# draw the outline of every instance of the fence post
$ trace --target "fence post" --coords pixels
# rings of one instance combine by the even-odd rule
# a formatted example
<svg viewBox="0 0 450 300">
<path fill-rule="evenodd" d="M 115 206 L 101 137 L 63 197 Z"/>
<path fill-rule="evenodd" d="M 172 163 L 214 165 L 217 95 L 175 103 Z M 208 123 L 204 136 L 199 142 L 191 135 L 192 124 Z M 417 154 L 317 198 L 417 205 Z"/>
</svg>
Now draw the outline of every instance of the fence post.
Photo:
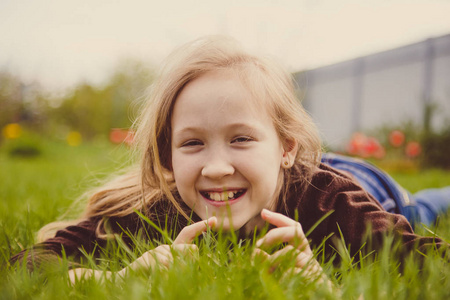
<svg viewBox="0 0 450 300">
<path fill-rule="evenodd" d="M 425 49 L 423 63 L 423 84 L 422 88 L 423 114 L 423 128 L 425 133 L 429 133 L 431 129 L 431 120 L 434 106 L 433 105 L 432 98 L 433 72 L 433 63 L 434 55 L 433 40 L 434 39 L 430 38 L 425 41 Z"/>
<path fill-rule="evenodd" d="M 352 102 L 351 115 L 351 128 L 352 132 L 350 133 L 359 131 L 361 128 L 361 124 L 362 94 L 363 88 L 364 66 L 364 62 L 363 58 L 359 58 L 354 61 L 353 72 L 353 82 L 352 99 L 351 104 Z"/>
</svg>

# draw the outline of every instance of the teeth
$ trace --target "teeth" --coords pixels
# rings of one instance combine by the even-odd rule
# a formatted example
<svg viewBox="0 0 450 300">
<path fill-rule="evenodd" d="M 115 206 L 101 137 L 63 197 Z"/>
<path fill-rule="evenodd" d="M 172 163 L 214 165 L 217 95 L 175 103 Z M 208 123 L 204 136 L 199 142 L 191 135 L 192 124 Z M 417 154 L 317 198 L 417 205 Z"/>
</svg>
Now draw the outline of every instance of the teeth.
<svg viewBox="0 0 450 300">
<path fill-rule="evenodd" d="M 235 194 L 235 192 L 227 191 L 229 192 L 224 192 L 220 193 L 216 192 L 212 192 L 208 193 L 208 195 L 211 200 L 218 201 L 224 201 L 229 200 L 234 198 Z"/>
</svg>

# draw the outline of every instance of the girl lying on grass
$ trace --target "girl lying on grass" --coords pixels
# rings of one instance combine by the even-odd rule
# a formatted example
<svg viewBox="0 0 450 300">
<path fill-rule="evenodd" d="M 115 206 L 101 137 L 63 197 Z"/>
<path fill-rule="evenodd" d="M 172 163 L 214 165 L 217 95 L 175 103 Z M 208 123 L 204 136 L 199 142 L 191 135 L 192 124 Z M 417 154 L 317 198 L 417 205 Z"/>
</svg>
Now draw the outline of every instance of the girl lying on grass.
<svg viewBox="0 0 450 300">
<path fill-rule="evenodd" d="M 364 163 L 351 160 L 346 165 L 361 164 L 360 172 L 353 176 L 351 168 L 342 168 L 347 158 L 326 156 L 323 161 L 341 168 L 344 173 L 321 162 L 321 143 L 316 128 L 296 97 L 291 77 L 271 61 L 248 54 L 229 38 L 209 37 L 186 44 L 170 56 L 153 88 L 148 102 L 139 119 L 136 136 L 138 149 L 143 153 L 140 166 L 110 182 L 96 191 L 90 199 L 81 221 L 58 231 L 55 236 L 15 256 L 11 261 L 23 261 L 30 269 L 64 255 L 74 262 L 70 271 L 71 278 L 83 275 L 100 276 L 100 272 L 81 268 L 76 264 L 86 252 L 98 256 L 109 238 L 122 234 L 123 240 L 129 247 L 133 247 L 132 237 L 121 233 L 130 232 L 136 236 L 140 231 L 148 240 L 161 240 L 163 234 L 142 219 L 142 215 L 161 226 L 162 230 L 177 232 L 177 236 L 172 245 L 164 244 L 150 250 L 119 272 L 123 276 L 130 270 L 171 264 L 173 250 L 189 253 L 198 251 L 192 241 L 210 227 L 214 230 L 237 231 L 240 237 L 251 237 L 255 228 L 259 230 L 270 223 L 270 230 L 255 243 L 256 253 L 270 261 L 278 257 L 294 253 L 296 272 L 305 269 L 312 276 L 321 273 L 321 268 L 310 249 L 320 245 L 326 237 L 324 250 L 327 257 L 331 257 L 341 237 L 353 256 L 365 245 L 365 232 L 370 224 L 371 250 L 381 247 L 383 236 L 391 229 L 402 246 L 403 253 L 413 253 L 415 248 L 422 252 L 447 244 L 437 238 L 422 237 L 415 234 L 405 216 L 387 212 L 376 198 L 358 184 L 357 179 L 372 192 L 368 179 L 371 175 L 360 177 Z M 388 196 L 379 200 L 387 205 L 389 198 L 398 201 L 395 195 L 400 189 L 379 184 Z M 274 252 L 265 251 L 275 246 L 282 248 Z M 405 207 L 388 208 L 401 213 Z M 307 238 L 304 233 L 311 231 Z"/>
</svg>

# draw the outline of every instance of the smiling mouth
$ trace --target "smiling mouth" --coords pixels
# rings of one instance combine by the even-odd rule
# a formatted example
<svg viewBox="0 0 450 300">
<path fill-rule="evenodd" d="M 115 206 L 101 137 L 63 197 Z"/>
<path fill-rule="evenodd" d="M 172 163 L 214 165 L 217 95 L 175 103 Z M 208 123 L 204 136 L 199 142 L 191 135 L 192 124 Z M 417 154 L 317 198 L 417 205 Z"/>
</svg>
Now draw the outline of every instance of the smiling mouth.
<svg viewBox="0 0 450 300">
<path fill-rule="evenodd" d="M 246 191 L 246 189 L 239 189 L 241 190 L 227 191 L 219 192 L 215 192 L 201 191 L 200 194 L 205 198 L 211 201 L 216 201 L 221 202 L 234 200 L 238 198 L 243 195 Z"/>
</svg>

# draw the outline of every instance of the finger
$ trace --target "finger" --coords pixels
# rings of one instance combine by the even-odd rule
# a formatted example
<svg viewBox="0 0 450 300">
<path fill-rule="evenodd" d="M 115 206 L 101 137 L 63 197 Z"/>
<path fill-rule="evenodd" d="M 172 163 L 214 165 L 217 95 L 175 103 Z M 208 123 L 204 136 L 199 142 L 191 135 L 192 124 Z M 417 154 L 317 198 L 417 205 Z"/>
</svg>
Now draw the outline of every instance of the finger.
<svg viewBox="0 0 450 300">
<path fill-rule="evenodd" d="M 289 259 L 291 257 L 295 259 L 295 266 L 291 267 L 291 272 L 287 272 L 290 274 L 296 274 L 300 273 L 306 278 L 313 280 L 320 279 L 324 275 L 321 266 L 313 256 L 312 254 L 308 254 L 297 249 L 296 249 L 290 245 L 276 252 L 270 256 L 271 263 L 274 264 L 272 268 L 276 268 L 281 262 L 282 258 Z M 326 280 L 326 274 L 325 277 Z"/>
<path fill-rule="evenodd" d="M 172 264 L 173 260 L 173 258 L 171 254 L 169 255 L 158 253 L 153 253 L 155 261 L 154 266 L 162 267 L 166 267 L 167 268 Z"/>
<path fill-rule="evenodd" d="M 300 268 L 296 267 L 292 269 L 292 274 L 298 274 L 300 273 L 304 276 L 302 277 L 308 278 L 312 280 L 316 279 L 316 278 L 320 277 L 321 274 L 316 273 L 318 272 L 313 272 L 310 270 L 302 268 Z"/>
<path fill-rule="evenodd" d="M 311 274 L 319 274 L 323 273 L 323 270 L 318 261 L 311 255 L 309 255 L 303 252 L 302 252 L 297 255 L 296 263 L 296 267 L 301 268 L 306 270 Z"/>
<path fill-rule="evenodd" d="M 298 249 L 305 251 L 309 254 L 311 251 L 307 240 L 300 228 L 296 226 L 294 227 L 282 227 L 273 229 L 268 232 L 264 237 L 257 241 L 256 246 L 257 247 L 269 248 L 281 243 L 288 243 Z"/>
<path fill-rule="evenodd" d="M 252 257 L 251 255 L 252 260 L 258 259 L 260 263 L 261 262 L 266 260 L 271 257 L 270 256 L 268 253 L 258 248 L 255 248 L 252 253 Z"/>
<path fill-rule="evenodd" d="M 158 266 L 162 266 L 169 267 L 170 264 L 173 260 L 172 254 L 168 245 L 162 245 L 152 250 L 148 251 L 142 255 L 142 260 L 143 258 L 144 265 L 151 267 Z"/>
<path fill-rule="evenodd" d="M 279 228 L 271 229 L 264 237 L 257 241 L 256 246 L 257 247 L 265 246 L 266 247 L 274 246 L 275 245 L 284 242 L 289 242 L 293 239 L 298 235 L 298 233 L 295 227 L 283 227 Z"/>
<path fill-rule="evenodd" d="M 198 248 L 197 245 L 193 244 L 174 244 L 176 245 L 172 245 L 172 249 L 173 249 L 180 253 L 187 252 L 198 252 Z"/>
<path fill-rule="evenodd" d="M 332 282 L 328 279 L 327 275 L 322 272 L 323 271 L 317 272 L 313 272 L 309 270 L 295 267 L 296 268 L 291 269 L 291 272 L 285 272 L 281 279 L 282 281 L 287 280 L 291 278 L 293 274 L 300 274 L 305 278 L 314 281 L 318 284 L 326 284 L 326 285 L 330 290 L 334 287 L 333 286 Z"/>
<path fill-rule="evenodd" d="M 282 214 L 270 211 L 271 210 L 263 209 L 261 212 L 261 216 L 264 220 L 277 227 L 294 226 L 299 225 L 299 223 L 292 219 Z"/>
<path fill-rule="evenodd" d="M 207 231 L 208 227 L 215 227 L 215 226 L 217 222 L 217 218 L 216 217 L 212 217 L 210 218 L 190 225 L 183 228 L 175 240 L 173 244 L 187 244 L 192 243 L 192 242 L 196 237 L 202 233 Z"/>
<path fill-rule="evenodd" d="M 185 256 L 194 257 L 198 254 L 199 250 L 197 246 L 198 245 L 192 244 L 174 244 L 176 245 L 172 245 L 172 249 L 176 251 L 179 254 L 185 257 Z"/>
<path fill-rule="evenodd" d="M 296 260 L 296 266 L 300 268 L 304 268 L 310 264 L 310 262 L 313 258 L 313 256 L 303 252 L 301 252 L 297 255 Z"/>
<path fill-rule="evenodd" d="M 272 254 L 270 257 L 271 262 L 274 263 L 278 260 L 279 261 L 280 259 L 285 257 L 290 258 L 296 258 L 296 255 L 301 252 L 293 247 L 294 246 L 289 245 L 279 250 Z"/>
<path fill-rule="evenodd" d="M 321 283 L 325 280 L 329 280 L 328 279 L 326 275 L 320 267 L 314 267 L 316 266 L 309 268 L 302 268 L 296 267 L 293 269 L 295 274 L 302 273 L 303 277 L 308 278 L 312 280 L 316 280 L 320 283 Z"/>
<path fill-rule="evenodd" d="M 276 252 L 270 256 L 271 263 L 278 264 L 282 258 L 288 258 L 286 259 L 295 258 L 295 268 L 308 270 L 307 271 L 311 274 L 317 273 L 323 271 L 319 264 L 314 258 L 312 254 L 308 254 L 297 249 L 289 245 L 284 248 Z"/>
<path fill-rule="evenodd" d="M 170 246 L 168 245 L 162 245 L 155 248 L 152 253 L 154 259 L 156 263 L 161 264 L 167 267 L 169 267 L 170 264 L 173 260 L 172 251 L 171 253 Z"/>
<path fill-rule="evenodd" d="M 269 263 L 270 263 L 270 267 L 269 272 L 271 273 L 275 271 L 280 264 L 281 262 L 281 258 L 286 256 L 287 255 L 291 255 L 295 256 L 295 251 L 299 251 L 290 246 L 288 246 L 276 252 L 268 257 Z"/>
</svg>

